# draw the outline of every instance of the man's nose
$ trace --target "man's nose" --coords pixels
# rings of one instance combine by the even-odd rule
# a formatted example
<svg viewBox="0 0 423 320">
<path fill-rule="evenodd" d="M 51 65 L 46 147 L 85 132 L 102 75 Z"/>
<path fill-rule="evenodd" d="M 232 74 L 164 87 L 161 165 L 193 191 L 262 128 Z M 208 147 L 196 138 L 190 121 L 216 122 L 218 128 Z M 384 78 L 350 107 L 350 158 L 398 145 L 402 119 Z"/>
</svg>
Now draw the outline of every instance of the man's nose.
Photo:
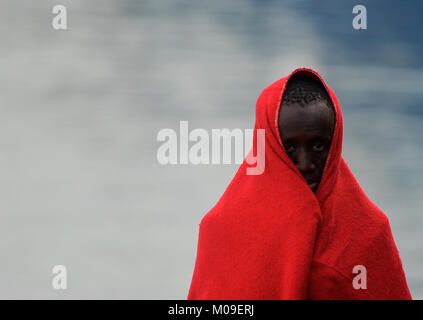
<svg viewBox="0 0 423 320">
<path fill-rule="evenodd" d="M 295 164 L 298 169 L 301 173 L 306 172 L 314 171 L 316 167 L 313 162 L 312 160 L 312 156 L 305 150 L 299 150 L 299 152 L 296 160 L 297 160 Z"/>
</svg>

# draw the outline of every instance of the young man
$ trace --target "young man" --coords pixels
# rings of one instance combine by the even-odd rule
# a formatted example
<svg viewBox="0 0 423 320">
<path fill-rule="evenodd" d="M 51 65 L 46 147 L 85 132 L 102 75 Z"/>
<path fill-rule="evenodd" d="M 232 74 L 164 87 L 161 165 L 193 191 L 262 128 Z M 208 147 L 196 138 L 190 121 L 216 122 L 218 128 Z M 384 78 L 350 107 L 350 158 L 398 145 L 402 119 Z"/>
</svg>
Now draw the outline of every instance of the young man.
<svg viewBox="0 0 423 320">
<path fill-rule="evenodd" d="M 337 98 L 318 73 L 310 69 L 300 68 L 264 89 L 257 101 L 255 132 L 253 151 L 257 152 L 257 129 L 265 129 L 265 171 L 259 175 L 246 175 L 247 161 L 243 163 L 218 203 L 201 221 L 195 268 L 187 299 L 411 299 L 400 257 L 394 241 L 387 216 L 369 200 L 354 177 L 341 155 L 342 149 L 343 124 L 341 110 Z"/>
</svg>

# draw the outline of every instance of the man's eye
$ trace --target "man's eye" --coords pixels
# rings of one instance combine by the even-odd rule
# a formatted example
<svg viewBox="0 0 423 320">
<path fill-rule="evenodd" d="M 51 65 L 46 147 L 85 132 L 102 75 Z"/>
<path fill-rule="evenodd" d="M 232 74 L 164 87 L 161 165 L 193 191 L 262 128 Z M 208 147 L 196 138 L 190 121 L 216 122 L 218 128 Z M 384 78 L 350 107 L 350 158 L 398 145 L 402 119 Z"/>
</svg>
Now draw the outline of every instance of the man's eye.
<svg viewBox="0 0 423 320">
<path fill-rule="evenodd" d="M 324 144 L 320 143 L 317 143 L 313 145 L 313 150 L 317 152 L 322 152 L 324 149 Z"/>
</svg>

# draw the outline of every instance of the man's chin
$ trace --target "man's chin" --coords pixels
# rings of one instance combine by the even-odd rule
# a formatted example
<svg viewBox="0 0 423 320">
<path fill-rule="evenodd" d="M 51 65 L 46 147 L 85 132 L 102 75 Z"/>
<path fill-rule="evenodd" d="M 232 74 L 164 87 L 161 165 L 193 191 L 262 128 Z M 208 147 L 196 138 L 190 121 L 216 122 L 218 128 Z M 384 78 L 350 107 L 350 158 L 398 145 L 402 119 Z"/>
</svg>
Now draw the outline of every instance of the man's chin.
<svg viewBox="0 0 423 320">
<path fill-rule="evenodd" d="M 316 182 L 312 183 L 310 183 L 309 186 L 314 193 L 316 193 L 318 185 L 318 183 Z"/>
</svg>

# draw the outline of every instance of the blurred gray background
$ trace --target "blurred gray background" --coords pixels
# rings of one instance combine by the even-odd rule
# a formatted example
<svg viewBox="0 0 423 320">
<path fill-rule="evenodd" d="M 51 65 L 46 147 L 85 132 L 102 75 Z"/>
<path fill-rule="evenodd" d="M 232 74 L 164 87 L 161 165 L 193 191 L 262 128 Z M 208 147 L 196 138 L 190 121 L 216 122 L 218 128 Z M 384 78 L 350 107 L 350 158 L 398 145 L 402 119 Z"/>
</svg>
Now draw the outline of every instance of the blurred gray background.
<svg viewBox="0 0 423 320">
<path fill-rule="evenodd" d="M 422 2 L 375 1 L 312 1 L 216 0 L 212 1 L 146 0 L 67 0 L 47 1 L 1 0 L 0 5 L 0 250 L 0 298 L 51 298 L 186 299 L 194 266 L 199 224 L 202 217 L 217 201 L 236 171 L 238 165 L 160 165 L 155 156 L 161 143 L 156 140 L 157 132 L 165 127 L 179 130 L 179 121 L 188 119 L 190 128 L 254 128 L 254 103 L 263 88 L 300 66 L 312 67 L 320 72 L 337 94 L 343 109 L 345 132 L 343 155 L 367 194 L 389 217 L 414 299 L 423 297 L 423 196 L 423 128 L 423 79 Z M 52 7 L 57 4 L 66 5 L 68 15 L 68 31 L 57 31 L 52 28 Z M 52 289 L 52 267 L 61 264 L 68 268 L 68 288 L 65 292 Z M 368 30 L 352 29 L 352 7 L 359 3 L 367 6 Z"/>
</svg>

